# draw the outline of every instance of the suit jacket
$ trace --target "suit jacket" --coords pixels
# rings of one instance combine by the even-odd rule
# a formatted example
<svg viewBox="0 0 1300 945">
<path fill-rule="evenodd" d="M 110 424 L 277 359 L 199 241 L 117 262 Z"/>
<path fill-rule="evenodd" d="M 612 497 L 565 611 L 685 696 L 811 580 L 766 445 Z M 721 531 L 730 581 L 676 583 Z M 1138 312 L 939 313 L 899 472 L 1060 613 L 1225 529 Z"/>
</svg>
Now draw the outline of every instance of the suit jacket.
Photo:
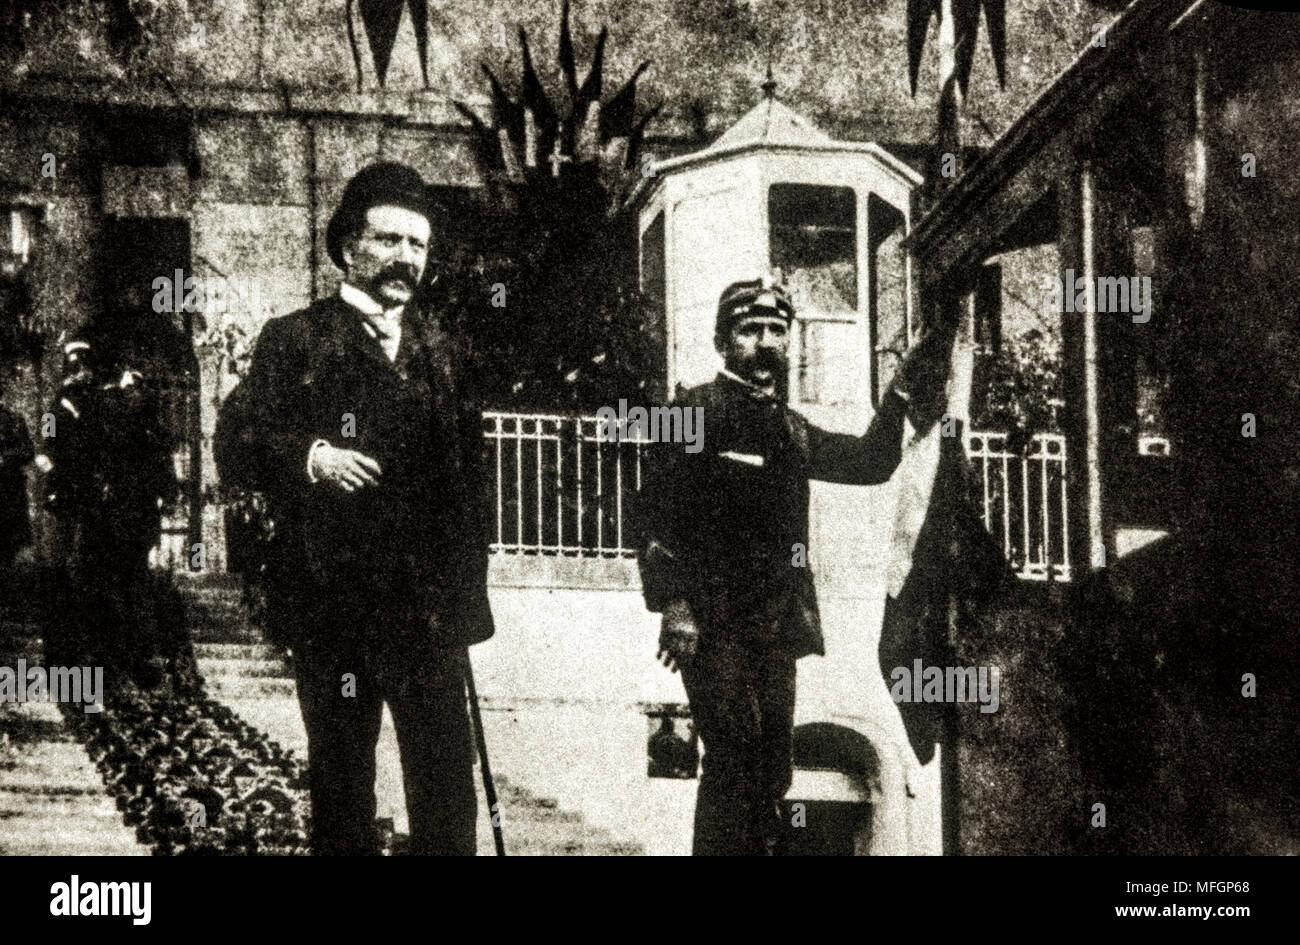
<svg viewBox="0 0 1300 945">
<path fill-rule="evenodd" d="M 856 437 L 824 431 L 781 402 L 756 400 L 741 384 L 721 374 L 715 381 L 684 392 L 678 402 L 685 409 L 703 407 L 703 449 L 693 455 L 674 442 L 653 446 L 636 509 L 640 569 L 647 608 L 658 613 L 674 600 L 686 600 L 701 625 L 701 632 L 738 634 L 756 646 L 778 648 L 800 656 L 825 651 L 811 570 L 795 563 L 797 544 L 808 550 L 809 478 L 852 484 L 876 484 L 886 481 L 899 463 L 905 406 L 899 398 L 887 397 L 865 435 Z"/>
<path fill-rule="evenodd" d="M 481 414 L 461 369 L 461 345 L 431 320 L 408 311 L 403 317 L 401 342 L 396 361 L 390 362 L 377 341 L 364 329 L 361 313 L 334 296 L 267 324 L 260 334 L 249 373 L 223 405 L 213 446 L 219 471 L 225 483 L 264 492 L 276 532 L 267 566 L 268 629 L 273 637 L 291 643 L 333 603 L 357 597 L 402 614 L 414 612 L 439 634 L 454 632 L 467 644 L 486 640 L 494 631 L 485 587 L 490 539 Z M 307 464 L 310 446 L 319 439 L 375 457 L 382 469 L 378 485 L 349 493 L 309 479 Z"/>
</svg>

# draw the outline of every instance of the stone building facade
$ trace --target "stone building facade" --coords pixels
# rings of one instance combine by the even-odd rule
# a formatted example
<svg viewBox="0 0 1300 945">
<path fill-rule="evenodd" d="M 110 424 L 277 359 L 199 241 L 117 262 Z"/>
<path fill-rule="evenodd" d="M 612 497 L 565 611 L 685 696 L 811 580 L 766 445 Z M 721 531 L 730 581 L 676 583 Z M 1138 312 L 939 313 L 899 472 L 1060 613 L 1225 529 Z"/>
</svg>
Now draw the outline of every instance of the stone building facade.
<svg viewBox="0 0 1300 945">
<path fill-rule="evenodd" d="M 518 26 L 528 29 L 535 63 L 555 96 L 559 3 L 403 4 L 384 80 L 377 73 L 373 34 L 345 0 L 168 0 L 137 6 L 135 23 L 114 21 L 110 3 L 86 1 L 40 5 L 25 14 L 0 51 L 0 178 L 5 190 L 43 203 L 27 273 L 34 322 L 43 330 L 43 354 L 35 363 L 17 364 L 4 396 L 36 428 L 59 379 L 61 339 L 106 305 L 109 277 L 147 281 L 152 295 L 158 278 L 195 277 L 205 304 L 201 319 L 173 311 L 176 328 L 195 340 L 200 374 L 180 408 L 194 447 L 177 461 L 191 484 L 191 512 L 198 513 L 213 472 L 207 446 L 217 406 L 235 377 L 211 341 L 227 328 L 252 339 L 266 318 L 293 310 L 334 289 L 338 274 L 326 257 L 322 230 L 349 176 L 375 158 L 410 162 L 440 189 L 461 225 L 475 214 L 479 183 L 467 122 L 453 104 L 461 100 L 488 116 L 481 61 L 509 80 L 520 69 Z M 904 3 L 896 0 L 861 9 L 845 0 L 793 5 L 756 0 L 637 4 L 594 1 L 575 5 L 571 14 L 579 75 L 585 75 L 602 24 L 611 30 L 604 63 L 608 96 L 644 58 L 653 62 L 641 84 L 643 101 L 664 107 L 647 131 L 647 150 L 660 158 L 700 148 L 756 103 L 765 69 L 772 63 L 785 101 L 840 138 L 881 141 L 905 157 L 917 154 L 930 135 L 936 63 L 927 58 L 916 99 L 909 95 L 905 68 Z M 986 140 L 1085 40 L 1096 8 L 1081 0 L 1037 4 L 1061 14 L 1045 26 L 1042 9 L 1011 12 L 1011 75 L 1007 93 L 999 93 L 987 70 L 977 69 L 970 96 L 969 141 Z M 187 538 L 203 538 L 220 563 L 220 537 L 192 523 Z M 37 514 L 39 545 L 48 551 L 49 523 Z M 418 6 L 428 16 L 422 43 L 412 13 Z"/>
</svg>

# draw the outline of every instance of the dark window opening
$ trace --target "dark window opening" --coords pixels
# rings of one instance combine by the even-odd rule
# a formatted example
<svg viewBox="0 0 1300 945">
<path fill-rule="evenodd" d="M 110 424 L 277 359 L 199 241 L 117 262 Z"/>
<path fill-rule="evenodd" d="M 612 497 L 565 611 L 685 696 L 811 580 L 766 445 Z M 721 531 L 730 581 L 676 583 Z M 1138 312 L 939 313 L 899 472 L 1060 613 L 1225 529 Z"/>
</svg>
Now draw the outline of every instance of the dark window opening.
<svg viewBox="0 0 1300 945">
<path fill-rule="evenodd" d="M 772 266 L 782 270 L 797 312 L 822 314 L 849 314 L 857 311 L 858 287 L 857 258 L 856 196 L 852 188 L 799 184 L 773 184 L 769 190 L 770 257 Z"/>
</svg>

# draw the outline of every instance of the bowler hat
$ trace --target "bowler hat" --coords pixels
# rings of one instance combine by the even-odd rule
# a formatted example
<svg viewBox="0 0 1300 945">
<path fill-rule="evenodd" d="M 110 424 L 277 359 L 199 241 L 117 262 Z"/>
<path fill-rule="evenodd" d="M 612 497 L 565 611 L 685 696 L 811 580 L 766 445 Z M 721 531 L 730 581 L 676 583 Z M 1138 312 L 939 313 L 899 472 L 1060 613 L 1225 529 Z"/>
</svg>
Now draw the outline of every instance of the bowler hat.
<svg viewBox="0 0 1300 945">
<path fill-rule="evenodd" d="M 732 283 L 722 293 L 719 300 L 715 324 L 715 348 L 723 350 L 732 328 L 744 318 L 760 314 L 771 315 L 784 319 L 788 323 L 794 318 L 794 307 L 789 295 L 777 277 L 767 275 L 757 279 Z"/>
<path fill-rule="evenodd" d="M 343 244 L 352 234 L 362 228 L 367 210 L 374 206 L 389 205 L 403 207 L 419 213 L 432 220 L 428 187 L 415 169 L 397 162 L 378 162 L 362 169 L 346 185 L 340 204 L 329 221 L 326 232 L 326 246 L 331 260 L 341 269 L 347 268 L 342 255 Z"/>
</svg>

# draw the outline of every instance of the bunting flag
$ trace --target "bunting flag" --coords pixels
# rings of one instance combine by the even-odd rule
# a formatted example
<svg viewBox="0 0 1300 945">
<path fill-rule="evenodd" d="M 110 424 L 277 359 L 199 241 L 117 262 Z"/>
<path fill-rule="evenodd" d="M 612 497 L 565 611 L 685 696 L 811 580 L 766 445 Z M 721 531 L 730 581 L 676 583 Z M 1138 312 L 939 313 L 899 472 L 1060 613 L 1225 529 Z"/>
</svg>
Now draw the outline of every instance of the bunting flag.
<svg viewBox="0 0 1300 945">
<path fill-rule="evenodd" d="M 384 87 L 404 8 L 410 11 L 417 44 L 417 54 L 425 88 L 429 87 L 427 62 L 428 52 L 428 12 L 425 0 L 355 0 L 372 56 L 379 85 Z M 362 84 L 360 57 L 356 44 L 352 10 L 354 0 L 347 0 L 346 12 L 348 32 L 358 76 L 358 90 Z"/>
<path fill-rule="evenodd" d="M 963 96 L 967 93 L 969 78 L 971 74 L 981 9 L 983 9 L 992 53 L 1000 87 L 1005 88 L 1006 32 L 1006 0 L 951 0 L 951 9 L 954 22 L 956 73 Z M 912 94 L 916 93 L 921 58 L 931 18 L 942 20 L 944 0 L 908 0 L 906 13 L 909 80 Z"/>
</svg>

